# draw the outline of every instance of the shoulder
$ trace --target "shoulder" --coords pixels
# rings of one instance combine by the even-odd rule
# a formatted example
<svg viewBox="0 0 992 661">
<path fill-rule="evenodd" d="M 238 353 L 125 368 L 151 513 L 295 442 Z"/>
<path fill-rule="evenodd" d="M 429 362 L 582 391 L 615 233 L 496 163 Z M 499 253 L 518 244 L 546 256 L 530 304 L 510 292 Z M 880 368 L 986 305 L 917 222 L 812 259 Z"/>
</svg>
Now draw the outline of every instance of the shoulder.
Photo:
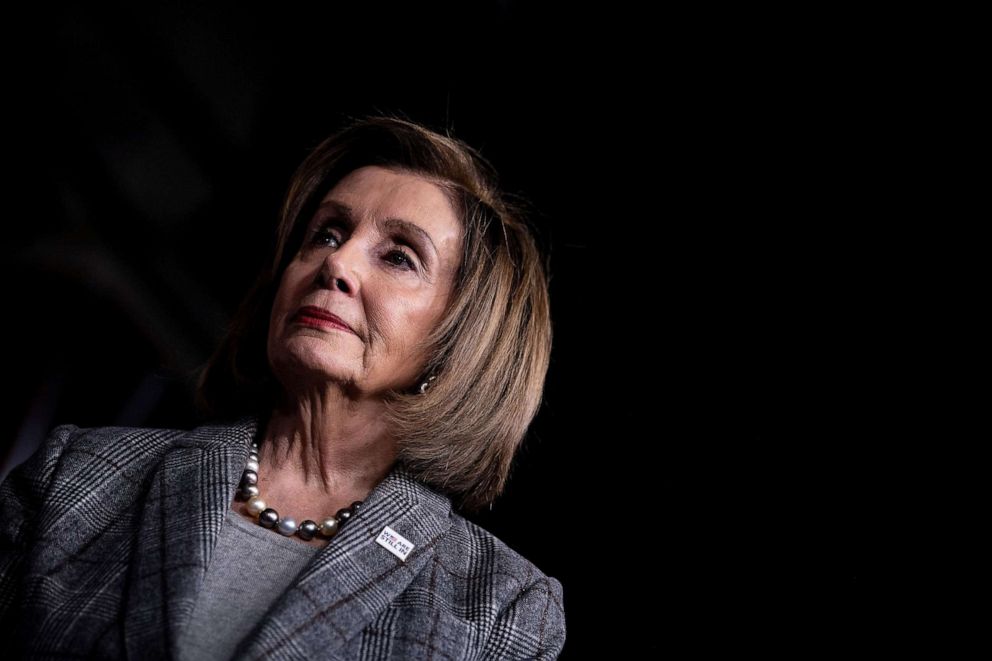
<svg viewBox="0 0 992 661">
<path fill-rule="evenodd" d="M 534 563 L 490 531 L 468 519 L 451 506 L 451 499 L 398 468 L 390 484 L 407 494 L 414 493 L 421 506 L 417 515 L 423 517 L 422 528 L 432 528 L 435 520 L 444 531 L 432 541 L 430 561 L 421 567 L 401 599 L 393 604 L 393 609 L 410 609 L 410 619 L 423 623 L 423 609 L 429 609 L 431 626 L 447 629 L 449 641 L 464 640 L 465 652 L 459 658 L 500 659 L 556 659 L 565 643 L 566 631 L 562 582 L 546 573 Z"/>
<path fill-rule="evenodd" d="M 485 607 L 491 627 L 485 647 L 486 655 L 496 658 L 556 658 L 564 643 L 566 633 L 562 585 L 559 580 L 546 574 L 532 562 L 491 532 L 452 511 L 450 528 L 437 547 L 438 558 L 443 562 L 448 574 L 455 577 L 450 586 L 468 604 Z"/>
<path fill-rule="evenodd" d="M 204 424 L 191 429 L 125 426 L 103 426 L 85 427 L 74 424 L 62 424 L 53 428 L 28 460 L 11 471 L 10 477 L 40 494 L 57 483 L 72 481 L 75 476 L 85 476 L 89 484 L 116 479 L 133 480 L 158 465 L 170 449 L 177 447 L 207 447 L 228 443 L 246 433 L 252 434 L 257 424 L 255 417 L 234 422 Z"/>
<path fill-rule="evenodd" d="M 82 427 L 72 424 L 64 424 L 53 429 L 36 452 L 44 458 L 47 465 L 55 462 L 58 475 L 83 471 L 99 474 L 101 466 L 117 472 L 155 462 L 178 439 L 189 433 L 179 429 L 115 426 Z"/>
<path fill-rule="evenodd" d="M 473 576 L 484 576 L 495 590 L 504 597 L 501 601 L 505 602 L 521 592 L 538 585 L 543 585 L 560 595 L 560 582 L 547 575 L 532 562 L 491 532 L 456 512 L 452 512 L 450 529 L 437 550 L 449 560 Z"/>
<path fill-rule="evenodd" d="M 181 431 L 120 427 L 83 427 L 73 424 L 61 424 L 52 428 L 28 459 L 13 468 L 0 485 L 0 536 L 15 545 L 24 544 L 32 535 L 32 530 L 56 515 L 70 513 L 74 516 L 85 516 L 78 503 L 101 486 L 118 496 L 125 491 L 124 487 L 139 483 L 137 467 L 144 462 L 155 462 L 155 448 Z"/>
</svg>

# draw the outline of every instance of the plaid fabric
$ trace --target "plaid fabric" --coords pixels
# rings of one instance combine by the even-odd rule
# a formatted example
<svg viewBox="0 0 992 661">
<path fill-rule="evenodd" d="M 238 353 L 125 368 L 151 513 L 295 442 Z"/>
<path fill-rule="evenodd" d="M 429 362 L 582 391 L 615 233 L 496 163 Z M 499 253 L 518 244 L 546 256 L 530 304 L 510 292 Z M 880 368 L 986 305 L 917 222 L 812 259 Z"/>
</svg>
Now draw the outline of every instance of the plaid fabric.
<svg viewBox="0 0 992 661">
<path fill-rule="evenodd" d="M 7 658 L 128 658 L 174 658 L 176 636 L 191 614 L 211 554 L 246 461 L 249 444 L 258 432 L 258 417 L 247 417 L 229 425 L 207 425 L 188 430 L 62 425 L 55 428 L 41 448 L 0 485 L 0 630 Z M 412 478 L 399 463 L 368 496 L 362 510 L 310 563 L 237 650 L 234 659 L 556 659 L 566 635 L 561 582 L 546 575 L 496 537 L 452 511 L 449 500 Z M 415 545 L 404 562 L 374 541 L 387 524 Z M 251 567 L 245 567 L 244 581 L 252 581 Z"/>
</svg>

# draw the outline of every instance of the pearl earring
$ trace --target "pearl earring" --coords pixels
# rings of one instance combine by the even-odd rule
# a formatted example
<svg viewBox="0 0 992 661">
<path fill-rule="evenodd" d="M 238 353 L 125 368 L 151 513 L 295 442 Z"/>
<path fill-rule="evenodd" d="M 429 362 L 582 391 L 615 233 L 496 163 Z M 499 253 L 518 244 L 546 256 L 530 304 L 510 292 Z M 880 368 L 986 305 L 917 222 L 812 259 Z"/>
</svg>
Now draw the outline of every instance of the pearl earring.
<svg viewBox="0 0 992 661">
<path fill-rule="evenodd" d="M 436 379 L 436 375 L 432 374 L 420 384 L 419 389 L 419 394 L 425 394 L 429 388 L 432 382 Z"/>
</svg>

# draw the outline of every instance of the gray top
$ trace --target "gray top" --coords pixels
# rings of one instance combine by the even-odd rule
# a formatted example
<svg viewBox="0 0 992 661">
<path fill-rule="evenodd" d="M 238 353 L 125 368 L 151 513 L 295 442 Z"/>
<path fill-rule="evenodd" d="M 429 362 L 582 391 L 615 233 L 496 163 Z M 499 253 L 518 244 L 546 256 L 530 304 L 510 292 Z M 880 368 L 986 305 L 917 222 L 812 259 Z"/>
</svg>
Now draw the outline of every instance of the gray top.
<svg viewBox="0 0 992 661">
<path fill-rule="evenodd" d="M 320 548 L 295 541 L 251 522 L 229 508 L 225 522 L 207 568 L 206 576 L 188 625 L 177 640 L 180 660 L 189 661 L 230 659 L 239 643 L 254 627 Z"/>
</svg>

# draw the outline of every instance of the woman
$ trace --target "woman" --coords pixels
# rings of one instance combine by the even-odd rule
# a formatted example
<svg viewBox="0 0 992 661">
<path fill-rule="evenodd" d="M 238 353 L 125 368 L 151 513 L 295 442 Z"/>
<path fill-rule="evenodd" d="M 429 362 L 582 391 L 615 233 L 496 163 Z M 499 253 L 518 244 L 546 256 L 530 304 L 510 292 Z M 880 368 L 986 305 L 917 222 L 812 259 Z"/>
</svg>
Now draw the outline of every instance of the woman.
<svg viewBox="0 0 992 661">
<path fill-rule="evenodd" d="M 367 116 L 324 141 L 308 156 L 292 178 L 275 237 L 271 266 L 260 276 L 199 382 L 198 401 L 210 422 L 191 430 L 57 426 L 37 453 L 0 485 L 0 626 L 6 643 L 28 656 L 79 656 L 107 658 L 556 659 L 566 639 L 561 585 L 495 537 L 456 513 L 484 507 L 502 492 L 516 450 L 540 405 L 550 352 L 551 334 L 546 269 L 520 212 L 498 192 L 491 167 L 469 146 L 404 119 Z"/>
</svg>

